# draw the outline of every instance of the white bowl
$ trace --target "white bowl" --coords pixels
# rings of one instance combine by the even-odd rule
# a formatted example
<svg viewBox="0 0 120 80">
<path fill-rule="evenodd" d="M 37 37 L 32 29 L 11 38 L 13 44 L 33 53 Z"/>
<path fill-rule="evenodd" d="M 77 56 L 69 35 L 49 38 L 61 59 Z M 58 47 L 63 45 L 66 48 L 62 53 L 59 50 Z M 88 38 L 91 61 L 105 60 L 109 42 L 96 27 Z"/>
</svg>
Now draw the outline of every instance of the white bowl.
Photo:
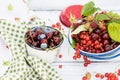
<svg viewBox="0 0 120 80">
<path fill-rule="evenodd" d="M 56 48 L 52 50 L 47 50 L 49 51 L 35 49 L 31 47 L 27 44 L 26 45 L 27 51 L 29 56 L 34 56 L 42 59 L 47 62 L 52 63 L 54 61 L 55 61 L 56 58 L 58 53 L 59 53 L 60 47 Z"/>
<path fill-rule="evenodd" d="M 62 45 L 64 38 L 63 40 L 63 36 L 60 32 L 61 38 L 62 39 L 61 42 L 59 44 L 51 49 L 48 48 L 48 50 L 44 50 L 40 48 L 36 47 L 33 46 L 29 44 L 25 41 L 26 45 L 26 48 L 29 56 L 34 56 L 40 58 L 49 63 L 51 63 L 55 61 L 57 57 L 58 52 L 59 54 L 61 43 Z M 46 26 L 46 28 L 49 28 L 53 30 L 57 30 L 51 27 L 47 26 Z M 26 34 L 25 33 L 25 35 L 26 35 Z"/>
<path fill-rule="evenodd" d="M 81 54 L 83 55 L 87 55 L 88 57 L 100 60 L 105 60 L 114 58 L 120 56 L 120 45 L 115 48 L 109 51 L 97 54 L 96 53 L 92 53 L 81 50 L 80 51 Z M 72 46 L 72 39 L 71 34 L 71 30 L 69 30 L 68 35 L 68 41 L 71 46 Z M 74 50 L 75 50 L 75 49 L 74 48 Z"/>
</svg>

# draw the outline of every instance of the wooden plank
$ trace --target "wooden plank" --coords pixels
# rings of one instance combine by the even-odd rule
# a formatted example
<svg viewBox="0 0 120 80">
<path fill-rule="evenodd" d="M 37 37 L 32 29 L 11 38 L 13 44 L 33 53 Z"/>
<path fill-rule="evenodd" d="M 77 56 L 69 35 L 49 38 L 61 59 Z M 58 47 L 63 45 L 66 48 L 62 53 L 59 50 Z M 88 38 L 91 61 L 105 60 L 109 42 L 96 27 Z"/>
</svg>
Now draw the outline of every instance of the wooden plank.
<svg viewBox="0 0 120 80">
<path fill-rule="evenodd" d="M 30 9 L 35 10 L 62 10 L 66 7 L 70 5 L 78 4 L 82 4 L 82 5 L 90 1 L 92 0 L 52 0 L 51 1 L 47 0 L 30 0 L 28 3 L 28 4 L 30 8 Z M 93 0 L 91 1 L 94 1 L 96 5 L 97 6 L 101 8 L 101 9 L 108 10 L 120 10 L 119 3 L 120 5 L 120 0 Z"/>
</svg>

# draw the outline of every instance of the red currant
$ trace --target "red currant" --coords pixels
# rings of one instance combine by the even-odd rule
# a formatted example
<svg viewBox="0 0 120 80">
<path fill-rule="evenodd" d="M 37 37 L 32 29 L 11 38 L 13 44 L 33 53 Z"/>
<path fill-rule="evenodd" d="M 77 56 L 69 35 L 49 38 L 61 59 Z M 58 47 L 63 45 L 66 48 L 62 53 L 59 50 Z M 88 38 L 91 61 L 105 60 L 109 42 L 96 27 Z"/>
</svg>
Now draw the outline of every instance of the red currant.
<svg viewBox="0 0 120 80">
<path fill-rule="evenodd" d="M 87 80 L 87 78 L 88 77 L 84 76 L 83 75 L 82 80 Z"/>
<path fill-rule="evenodd" d="M 87 60 L 87 63 L 90 64 L 92 62 L 89 60 Z"/>
<path fill-rule="evenodd" d="M 81 55 L 77 55 L 77 58 L 81 58 Z"/>
<path fill-rule="evenodd" d="M 86 60 L 87 60 L 87 56 L 83 56 L 83 59 Z"/>
<path fill-rule="evenodd" d="M 100 75 L 100 78 L 103 79 L 104 77 L 104 75 Z"/>
<path fill-rule="evenodd" d="M 88 65 L 89 64 L 85 62 L 84 65 L 84 67 L 87 67 Z"/>
<path fill-rule="evenodd" d="M 73 58 L 75 60 L 78 58 L 74 55 Z"/>
<path fill-rule="evenodd" d="M 62 65 L 60 65 L 57 67 L 61 69 L 62 67 Z"/>
<path fill-rule="evenodd" d="M 100 74 L 98 73 L 94 76 L 97 78 L 101 77 L 100 76 Z"/>
<path fill-rule="evenodd" d="M 59 54 L 59 58 L 62 58 L 62 54 Z"/>
</svg>

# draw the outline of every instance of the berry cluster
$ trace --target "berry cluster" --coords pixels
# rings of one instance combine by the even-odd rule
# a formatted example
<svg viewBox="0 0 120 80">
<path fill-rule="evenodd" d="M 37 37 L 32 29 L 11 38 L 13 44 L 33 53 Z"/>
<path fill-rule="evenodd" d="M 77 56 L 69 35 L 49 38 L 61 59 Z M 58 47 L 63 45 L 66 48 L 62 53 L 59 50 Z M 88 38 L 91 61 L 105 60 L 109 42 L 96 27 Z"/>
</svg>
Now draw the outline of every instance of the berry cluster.
<svg viewBox="0 0 120 80">
<path fill-rule="evenodd" d="M 81 58 L 80 50 L 76 50 L 76 52 L 74 54 L 73 58 L 75 61 L 78 57 L 78 59 Z"/>
<path fill-rule="evenodd" d="M 61 33 L 57 30 L 53 29 L 49 27 L 37 27 L 33 28 L 33 29 L 28 31 L 26 34 L 26 40 L 27 44 L 30 44 L 28 45 L 43 49 L 52 48 L 50 49 L 55 48 L 55 46 L 59 45 L 62 40 Z"/>
<path fill-rule="evenodd" d="M 74 54 L 73 59 L 76 60 L 80 58 L 81 58 L 80 50 L 78 48 Z M 90 63 L 91 65 L 91 60 L 89 60 L 87 56 L 83 56 L 84 63 L 84 67 L 87 67 Z"/>
<path fill-rule="evenodd" d="M 107 20 L 97 20 L 95 19 L 96 15 L 101 14 L 106 14 L 106 12 L 100 12 L 102 13 L 97 13 L 93 16 L 94 15 L 89 15 L 87 18 L 83 16 L 80 22 L 75 23 L 74 22 L 72 26 L 73 26 L 75 27 L 71 30 L 74 31 L 77 27 L 81 27 L 81 25 L 83 25 L 85 30 L 78 32 L 80 33 L 72 34 L 71 36 L 75 43 L 75 47 L 76 51 L 73 57 L 74 60 L 76 60 L 76 59 L 81 57 L 80 50 L 85 51 L 91 53 L 98 54 L 106 52 L 112 50 L 118 46 L 119 44 L 120 46 L 120 43 L 115 41 L 110 38 L 107 28 L 108 27 Z M 84 59 L 84 56 L 83 59 L 85 61 L 84 66 L 86 67 L 87 65 L 91 63 L 91 61 L 87 59 Z"/>
<path fill-rule="evenodd" d="M 95 74 L 95 78 L 100 79 L 104 80 L 102 79 L 109 80 L 119 80 L 120 73 L 120 69 L 118 69 L 116 73 L 110 72 L 106 72 L 105 74 L 97 73 Z M 88 72 L 85 74 L 86 75 L 82 77 L 82 80 L 90 80 L 91 76 L 92 76 L 90 72 Z"/>
<path fill-rule="evenodd" d="M 120 70 L 119 68 L 117 74 L 111 72 L 107 72 L 104 74 L 96 73 L 95 77 L 98 78 L 102 79 L 106 78 L 106 80 L 119 80 L 118 76 L 120 76 Z"/>
<path fill-rule="evenodd" d="M 91 65 L 91 60 L 89 60 L 87 56 L 83 56 L 84 62 L 84 67 L 87 67 L 90 63 Z"/>
<path fill-rule="evenodd" d="M 114 41 L 110 38 L 108 33 L 106 32 L 108 31 L 101 32 L 101 30 L 97 28 L 98 29 L 93 30 L 93 32 L 85 31 L 83 31 L 78 34 L 72 34 L 72 38 L 76 41 L 76 48 L 82 50 L 86 51 L 87 52 L 96 53 L 100 53 L 109 51 L 117 47 L 120 43 Z"/>
<path fill-rule="evenodd" d="M 61 26 L 60 22 L 55 23 L 57 24 L 52 24 L 52 27 L 60 30 L 62 29 Z"/>
<path fill-rule="evenodd" d="M 77 25 L 77 27 L 81 25 L 84 25 L 84 29 L 85 27 L 86 31 L 81 31 L 77 34 L 72 34 L 71 36 L 74 41 L 75 39 L 76 44 L 76 48 L 77 48 L 84 51 L 92 53 L 101 53 L 109 51 L 115 48 L 119 45 L 120 45 L 120 43 L 115 41 L 110 38 L 107 28 L 108 26 L 107 27 L 107 22 L 106 20 L 98 21 L 93 18 L 96 16 L 90 16 L 92 15 L 88 16 L 88 19 L 87 19 L 83 17 L 79 25 Z M 107 14 L 104 12 L 100 13 L 98 13 L 95 15 L 100 14 Z M 78 24 L 77 22 L 76 24 Z"/>
</svg>

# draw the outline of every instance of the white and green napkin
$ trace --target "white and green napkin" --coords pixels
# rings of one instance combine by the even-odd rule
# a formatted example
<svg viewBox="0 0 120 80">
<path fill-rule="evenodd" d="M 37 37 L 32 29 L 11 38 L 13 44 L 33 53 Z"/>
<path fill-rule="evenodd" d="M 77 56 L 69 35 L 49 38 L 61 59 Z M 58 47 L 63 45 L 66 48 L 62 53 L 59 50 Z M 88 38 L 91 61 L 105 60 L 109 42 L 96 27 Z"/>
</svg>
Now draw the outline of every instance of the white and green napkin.
<svg viewBox="0 0 120 80">
<path fill-rule="evenodd" d="M 12 58 L 11 63 L 8 70 L 6 72 L 1 78 L 0 76 L 0 80 L 61 80 L 61 79 L 58 74 L 55 70 L 54 68 L 53 68 L 48 64 L 42 60 L 42 59 L 31 56 L 28 56 L 27 53 L 25 45 L 24 36 L 25 32 L 30 28 L 36 26 L 40 26 L 41 24 L 42 23 L 38 20 L 40 19 L 34 18 L 34 20 L 27 22 L 20 22 L 16 24 L 16 23 L 5 20 L 0 20 L 0 29 L 1 35 L 4 41 L 8 44 L 9 48 L 10 49 L 12 54 Z"/>
</svg>

